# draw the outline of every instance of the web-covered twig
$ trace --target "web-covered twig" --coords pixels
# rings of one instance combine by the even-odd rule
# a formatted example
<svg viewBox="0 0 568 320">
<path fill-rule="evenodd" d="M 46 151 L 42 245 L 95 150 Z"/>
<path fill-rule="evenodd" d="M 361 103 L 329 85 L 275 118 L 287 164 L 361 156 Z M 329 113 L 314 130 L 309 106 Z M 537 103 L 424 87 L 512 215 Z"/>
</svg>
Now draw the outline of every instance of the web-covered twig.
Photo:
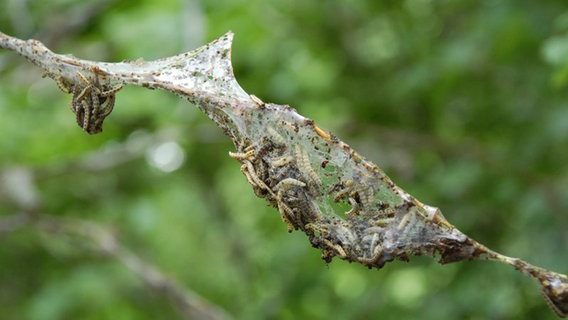
<svg viewBox="0 0 568 320">
<path fill-rule="evenodd" d="M 378 269 L 394 259 L 407 260 L 413 255 L 440 255 L 440 264 L 465 260 L 486 259 L 505 263 L 537 280 L 549 305 L 561 317 L 568 315 L 568 277 L 532 265 L 520 259 L 512 258 L 496 253 L 465 235 L 448 222 L 437 208 L 425 205 L 394 184 L 380 168 L 357 153 L 349 145 L 318 127 L 313 120 L 303 117 L 289 106 L 266 103 L 244 91 L 234 79 L 230 58 L 233 33 L 228 33 L 211 43 L 193 51 L 169 58 L 147 62 L 141 60 L 118 63 L 105 63 L 80 60 L 70 56 L 56 55 L 35 40 L 23 41 L 0 34 L 0 46 L 16 51 L 41 68 L 58 83 L 62 90 L 73 94 L 72 107 L 80 126 L 90 134 L 102 131 L 102 121 L 111 112 L 115 94 L 125 84 L 169 90 L 194 103 L 212 119 L 233 141 L 237 150 L 229 155 L 242 163 L 241 169 L 256 194 L 278 209 L 289 230 L 299 230 L 305 233 L 313 246 L 320 249 L 325 260 L 330 261 L 335 257 Z"/>
</svg>

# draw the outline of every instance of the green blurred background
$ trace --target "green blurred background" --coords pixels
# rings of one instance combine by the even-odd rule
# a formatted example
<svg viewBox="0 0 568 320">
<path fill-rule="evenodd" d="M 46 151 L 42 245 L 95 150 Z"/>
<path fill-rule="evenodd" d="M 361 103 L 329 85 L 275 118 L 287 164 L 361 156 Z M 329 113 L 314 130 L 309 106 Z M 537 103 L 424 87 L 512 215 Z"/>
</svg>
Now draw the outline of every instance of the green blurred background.
<svg viewBox="0 0 568 320">
<path fill-rule="evenodd" d="M 135 1 L 0 1 L 0 31 L 17 37 L 43 40 L 53 51 L 101 61 L 113 61 L 161 58 L 195 48 L 231 30 L 236 32 L 233 56 L 236 77 L 245 90 L 267 101 L 291 105 L 383 168 L 396 183 L 424 202 L 441 208 L 447 218 L 465 233 L 496 250 L 559 272 L 568 273 L 568 6 L 565 1 L 492 0 L 320 1 Z M 287 233 L 277 211 L 256 198 L 239 170 L 239 164 L 226 155 L 234 149 L 229 140 L 197 108 L 168 93 L 127 86 L 118 95 L 114 113 L 106 120 L 103 134 L 88 136 L 81 131 L 68 107 L 71 96 L 62 94 L 51 80 L 40 78 L 42 72 L 14 53 L 2 50 L 0 54 L 0 173 L 5 177 L 0 194 L 0 219 L 23 211 L 10 194 L 10 174 L 19 170 L 31 174 L 41 199 L 40 213 L 91 221 L 113 233 L 127 249 L 238 319 L 352 318 L 403 319 L 554 319 L 533 282 L 509 267 L 487 262 L 465 262 L 443 266 L 428 257 L 414 257 L 409 263 L 393 262 L 378 271 L 340 261 L 326 265 L 301 232 Z M 115 259 L 107 258 L 61 232 L 42 232 L 28 226 L 0 235 L 0 319 L 175 319 L 181 317 L 163 295 L 151 289 Z"/>
</svg>

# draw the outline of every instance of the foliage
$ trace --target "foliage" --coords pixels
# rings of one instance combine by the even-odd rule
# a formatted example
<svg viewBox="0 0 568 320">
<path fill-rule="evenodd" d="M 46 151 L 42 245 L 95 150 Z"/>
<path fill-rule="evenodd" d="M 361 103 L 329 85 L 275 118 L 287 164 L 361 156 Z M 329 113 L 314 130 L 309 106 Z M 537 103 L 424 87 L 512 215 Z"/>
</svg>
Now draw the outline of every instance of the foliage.
<svg viewBox="0 0 568 320">
<path fill-rule="evenodd" d="M 194 48 L 232 29 L 236 34 L 233 55 L 236 76 L 245 90 L 265 100 L 292 105 L 381 166 L 391 178 L 416 197 L 441 208 L 447 218 L 467 234 L 497 250 L 563 273 L 568 257 L 566 227 L 568 206 L 568 109 L 566 104 L 568 27 L 563 1 L 532 3 L 528 1 L 361 1 L 341 2 L 271 1 L 162 2 L 111 3 L 91 17 L 85 9 L 93 3 L 63 0 L 50 3 L 9 1 L 0 5 L 0 30 L 22 38 L 52 39 L 52 50 L 94 60 L 154 59 Z M 41 194 L 42 212 L 93 221 L 114 231 L 123 244 L 179 282 L 240 318 L 409 318 L 424 319 L 459 318 L 528 319 L 554 317 L 538 297 L 532 282 L 503 266 L 476 262 L 441 266 L 428 259 L 413 258 L 409 264 L 395 262 L 376 272 L 338 261 L 326 266 L 300 233 L 287 234 L 277 212 L 255 197 L 234 161 L 226 155 L 233 147 L 217 128 L 195 108 L 169 94 L 131 88 L 123 89 L 101 135 L 87 137 L 76 125 L 66 96 L 13 53 L 0 52 L 0 165 L 3 173 L 16 166 L 32 168 Z M 53 319 L 69 318 L 118 319 L 172 318 L 177 315 L 168 302 L 115 261 L 106 259 L 67 239 L 25 228 L 2 236 L 0 279 L 0 308 L 6 318 Z M 0 193 L 0 215 L 17 214 L 18 207 Z M 92 158 L 105 165 L 115 159 L 123 162 L 98 169 Z M 176 144 L 183 152 L 182 166 L 163 166 L 182 159 Z M 84 22 L 68 28 L 71 18 Z"/>
</svg>

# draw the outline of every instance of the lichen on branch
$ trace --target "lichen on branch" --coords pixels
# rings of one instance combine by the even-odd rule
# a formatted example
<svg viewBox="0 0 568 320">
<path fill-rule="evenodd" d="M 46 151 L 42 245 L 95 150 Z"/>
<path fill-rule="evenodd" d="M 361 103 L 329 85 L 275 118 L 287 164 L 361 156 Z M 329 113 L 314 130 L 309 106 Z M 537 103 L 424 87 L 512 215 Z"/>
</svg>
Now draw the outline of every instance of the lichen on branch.
<svg viewBox="0 0 568 320">
<path fill-rule="evenodd" d="M 318 127 L 314 121 L 303 116 L 290 106 L 265 103 L 255 96 L 247 94 L 239 85 L 234 77 L 230 59 L 233 34 L 229 32 L 209 44 L 190 52 L 154 61 L 135 60 L 118 63 L 93 62 L 53 53 L 36 40 L 23 41 L 0 34 L 0 46 L 17 52 L 44 70 L 46 75 L 54 79 L 63 91 L 73 94 L 72 109 L 80 126 L 88 133 L 101 132 L 103 119 L 110 114 L 117 94 L 124 84 L 170 91 L 192 102 L 208 115 L 234 142 L 237 150 L 229 155 L 241 163 L 241 169 L 257 196 L 264 199 L 278 210 L 289 230 L 299 230 L 306 234 L 311 244 L 322 251 L 322 257 L 329 262 L 335 257 L 379 269 L 392 260 L 408 260 L 411 255 L 439 255 L 441 263 L 478 259 L 493 260 L 507 264 L 537 280 L 548 303 L 559 316 L 564 317 L 568 314 L 568 277 L 534 266 L 520 259 L 507 257 L 491 250 L 465 235 L 445 219 L 440 210 L 422 203 L 394 184 L 380 168 L 353 150 L 349 145 Z"/>
</svg>

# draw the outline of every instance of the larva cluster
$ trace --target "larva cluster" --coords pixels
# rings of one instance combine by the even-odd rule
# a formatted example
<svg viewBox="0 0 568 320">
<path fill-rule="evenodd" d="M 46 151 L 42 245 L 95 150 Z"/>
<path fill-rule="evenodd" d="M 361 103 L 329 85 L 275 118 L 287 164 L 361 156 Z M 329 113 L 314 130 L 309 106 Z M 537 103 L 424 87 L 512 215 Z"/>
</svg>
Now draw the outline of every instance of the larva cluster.
<svg viewBox="0 0 568 320">
<path fill-rule="evenodd" d="M 102 131 L 102 125 L 104 120 L 112 111 L 114 107 L 116 93 L 122 89 L 122 84 L 111 86 L 107 84 L 100 84 L 98 76 L 97 69 L 94 69 L 96 79 L 92 81 L 78 71 L 78 78 L 83 82 L 82 86 L 76 83 L 72 85 L 67 84 L 64 79 L 55 80 L 61 90 L 73 93 L 71 108 L 76 116 L 77 122 L 87 133 L 92 134 L 98 133 Z"/>
</svg>

